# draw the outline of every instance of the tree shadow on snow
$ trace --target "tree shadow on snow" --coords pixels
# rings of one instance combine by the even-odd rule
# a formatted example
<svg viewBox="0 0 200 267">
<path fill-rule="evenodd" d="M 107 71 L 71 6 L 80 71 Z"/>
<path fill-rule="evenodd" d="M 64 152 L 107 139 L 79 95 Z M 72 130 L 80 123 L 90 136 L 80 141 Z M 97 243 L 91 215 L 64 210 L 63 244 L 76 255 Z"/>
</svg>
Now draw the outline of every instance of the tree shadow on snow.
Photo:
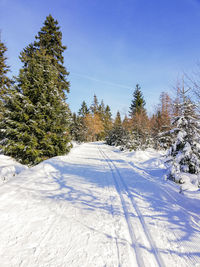
<svg viewBox="0 0 200 267">
<path fill-rule="evenodd" d="M 132 213 L 129 214 L 130 218 L 135 216 L 139 218 L 145 232 L 149 228 L 143 225 L 148 223 L 150 227 L 156 231 L 156 224 L 161 225 L 173 234 L 168 237 L 169 243 L 174 244 L 174 248 L 166 248 L 160 252 L 189 258 L 194 257 L 200 258 L 200 252 L 195 252 L 187 251 L 187 246 L 185 253 L 177 248 L 176 244 L 184 247 L 187 242 L 191 242 L 192 238 L 200 234 L 200 227 L 192 219 L 192 217 L 198 219 L 197 211 L 188 205 L 189 212 L 185 209 L 187 200 L 186 196 L 176 193 L 171 195 L 157 184 L 147 179 L 130 168 L 126 168 L 123 164 L 123 160 L 114 160 L 113 163 L 121 163 L 121 167 L 118 166 L 120 175 L 127 186 L 129 193 L 129 197 L 132 198 L 133 203 L 140 212 L 135 215 Z M 50 178 L 56 185 L 56 190 L 48 190 L 43 197 L 50 199 L 69 202 L 77 208 L 88 210 L 92 212 L 98 210 L 106 212 L 115 216 L 124 216 L 122 209 L 115 204 L 115 199 L 120 199 L 116 191 L 114 184 L 113 177 L 109 168 L 105 168 L 106 159 L 92 159 L 96 162 L 96 166 L 92 167 L 88 165 L 73 164 L 59 160 L 51 160 L 50 164 L 56 170 L 50 173 Z M 119 194 L 126 191 L 122 186 L 119 190 Z M 115 173 L 116 179 L 121 179 Z M 148 202 L 148 207 L 143 205 Z M 75 180 L 79 180 L 78 184 Z M 155 171 L 154 175 L 158 173 Z M 138 168 L 139 171 L 143 170 Z"/>
</svg>

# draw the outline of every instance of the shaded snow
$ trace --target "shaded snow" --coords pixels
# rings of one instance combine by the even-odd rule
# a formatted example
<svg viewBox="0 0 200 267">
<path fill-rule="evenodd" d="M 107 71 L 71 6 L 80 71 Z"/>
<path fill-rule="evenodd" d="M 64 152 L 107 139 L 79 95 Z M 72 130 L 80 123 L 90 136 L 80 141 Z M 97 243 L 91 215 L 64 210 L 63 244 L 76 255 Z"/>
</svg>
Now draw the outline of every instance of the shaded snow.
<svg viewBox="0 0 200 267">
<path fill-rule="evenodd" d="M 67 156 L 56 157 L 43 162 L 36 166 L 23 171 L 13 179 L 0 186 L 0 257 L 1 267 L 28 267 L 61 267 L 65 266 L 76 267 L 104 266 L 108 267 L 167 266 L 173 267 L 200 266 L 200 191 L 179 193 L 180 187 L 173 182 L 164 180 L 167 171 L 163 163 L 162 154 L 152 150 L 132 152 L 120 152 L 115 148 L 99 143 L 89 143 L 74 147 Z"/>
</svg>

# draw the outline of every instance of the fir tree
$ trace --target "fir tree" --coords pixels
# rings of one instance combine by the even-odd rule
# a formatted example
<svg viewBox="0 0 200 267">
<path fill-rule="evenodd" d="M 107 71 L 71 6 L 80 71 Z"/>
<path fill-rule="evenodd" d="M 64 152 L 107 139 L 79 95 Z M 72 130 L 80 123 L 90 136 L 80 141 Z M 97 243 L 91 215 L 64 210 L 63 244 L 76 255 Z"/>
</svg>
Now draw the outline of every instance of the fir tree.
<svg viewBox="0 0 200 267">
<path fill-rule="evenodd" d="M 131 118 L 137 113 L 140 113 L 145 111 L 144 107 L 145 105 L 145 101 L 142 95 L 141 89 L 138 83 L 136 86 L 136 88 L 133 94 L 133 99 L 131 103 L 129 114 Z"/>
</svg>

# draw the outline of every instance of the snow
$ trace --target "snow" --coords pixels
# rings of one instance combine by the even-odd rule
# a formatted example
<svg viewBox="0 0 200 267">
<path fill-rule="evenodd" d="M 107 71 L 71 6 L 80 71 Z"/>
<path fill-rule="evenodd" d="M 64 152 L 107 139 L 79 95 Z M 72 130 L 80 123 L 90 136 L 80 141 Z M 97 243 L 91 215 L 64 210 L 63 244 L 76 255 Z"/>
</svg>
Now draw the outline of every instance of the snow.
<svg viewBox="0 0 200 267">
<path fill-rule="evenodd" d="M 0 185 L 8 181 L 20 173 L 24 170 L 25 170 L 29 167 L 27 167 L 17 162 L 13 159 L 10 157 L 2 155 L 0 155 Z"/>
<path fill-rule="evenodd" d="M 0 263 L 0 267 L 28 267 L 61 267 L 65 266 L 76 267 L 87 267 L 94 266 L 103 267 L 168 266 L 173 267 L 200 266 L 200 191 L 183 190 L 180 194 L 180 186 L 166 179 L 167 170 L 164 164 L 163 153 L 150 149 L 145 151 L 123 152 L 99 142 L 79 145 L 75 146 L 68 155 L 56 157 L 45 161 L 32 168 L 26 168 L 15 162 L 10 157 L 0 156 L 1 171 L 3 171 L 3 166 L 7 166 L 12 179 L 0 185 Z M 19 174 L 13 177 L 14 170 Z"/>
</svg>

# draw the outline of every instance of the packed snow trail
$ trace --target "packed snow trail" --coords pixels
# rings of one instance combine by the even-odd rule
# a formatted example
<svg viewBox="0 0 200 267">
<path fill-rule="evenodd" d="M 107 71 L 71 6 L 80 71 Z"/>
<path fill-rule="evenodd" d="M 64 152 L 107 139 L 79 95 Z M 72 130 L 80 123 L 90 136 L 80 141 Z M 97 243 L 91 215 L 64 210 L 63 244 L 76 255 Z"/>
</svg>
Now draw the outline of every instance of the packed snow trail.
<svg viewBox="0 0 200 267">
<path fill-rule="evenodd" d="M 195 206 L 191 199 L 178 193 L 176 187 L 157 178 L 163 173 L 157 169 L 157 176 L 149 174 L 149 170 L 133 164 L 113 148 L 101 143 L 89 143 L 75 147 L 67 156 L 55 157 L 23 172 L 8 182 L 0 186 L 0 267 L 7 267 L 83 267 L 96 266 L 100 267 L 175 266 L 200 266 L 200 222 L 199 201 Z"/>
<path fill-rule="evenodd" d="M 159 254 L 159 253 L 155 247 L 154 242 L 149 232 L 148 231 L 142 215 L 137 205 L 134 201 L 132 196 L 123 178 L 120 173 L 120 172 L 112 160 L 101 150 L 100 150 L 103 156 L 107 161 L 111 169 L 113 170 L 113 168 L 113 166 L 116 173 L 115 175 L 113 171 L 113 176 L 116 188 L 120 196 L 122 204 L 124 210 L 124 214 L 126 218 L 132 242 L 132 245 L 135 249 L 136 256 L 138 265 L 141 266 L 145 266 L 145 261 L 144 263 L 143 257 L 139 250 L 138 242 L 131 223 L 130 220 L 129 214 L 126 202 L 124 199 L 122 191 L 123 193 L 124 189 L 126 193 L 128 196 L 130 202 L 131 200 L 132 207 L 135 211 L 137 218 L 139 218 L 142 229 L 146 236 L 146 238 L 149 244 L 155 258 L 156 262 L 158 266 L 165 266 Z M 150 261 L 150 255 L 148 254 L 147 258 L 147 262 Z M 118 180 L 117 178 L 118 175 Z"/>
</svg>

